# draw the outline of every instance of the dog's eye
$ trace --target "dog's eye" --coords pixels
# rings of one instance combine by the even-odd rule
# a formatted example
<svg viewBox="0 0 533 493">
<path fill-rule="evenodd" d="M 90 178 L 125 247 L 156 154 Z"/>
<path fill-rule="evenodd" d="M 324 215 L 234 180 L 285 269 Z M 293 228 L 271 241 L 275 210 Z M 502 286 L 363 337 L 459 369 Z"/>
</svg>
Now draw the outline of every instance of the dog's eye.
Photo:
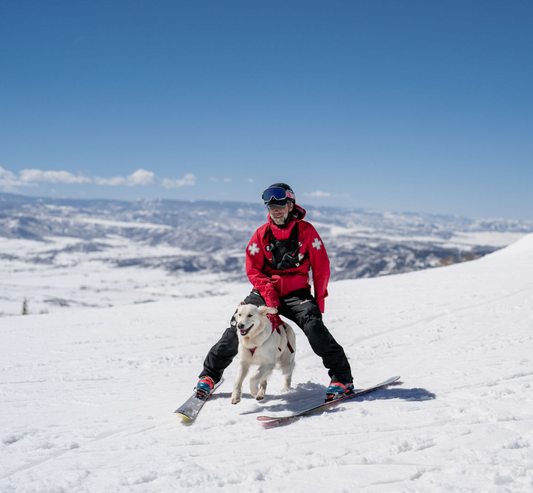
<svg viewBox="0 0 533 493">
<path fill-rule="evenodd" d="M 251 316 L 252 318 L 252 314 L 248 314 L 249 319 Z"/>
</svg>

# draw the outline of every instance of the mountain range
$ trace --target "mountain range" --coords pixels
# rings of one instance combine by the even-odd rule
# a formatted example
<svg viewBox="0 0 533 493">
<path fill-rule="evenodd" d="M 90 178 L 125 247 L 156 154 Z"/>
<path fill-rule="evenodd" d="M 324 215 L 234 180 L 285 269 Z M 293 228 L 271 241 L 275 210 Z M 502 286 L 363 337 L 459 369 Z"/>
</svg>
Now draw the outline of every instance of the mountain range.
<svg viewBox="0 0 533 493">
<path fill-rule="evenodd" d="M 146 255 L 137 256 L 132 252 L 118 259 L 111 256 L 114 266 L 137 265 L 147 267 L 162 267 L 168 271 L 196 272 L 201 271 L 223 272 L 244 275 L 243 257 L 245 248 L 254 230 L 266 220 L 267 213 L 263 205 L 232 202 L 191 202 L 167 200 L 143 200 L 133 201 L 56 199 L 0 194 L 0 238 L 40 241 L 44 248 L 36 255 L 24 260 L 36 263 L 53 263 L 59 254 L 75 250 L 83 252 L 101 252 L 113 248 L 106 240 L 118 236 L 137 244 L 152 246 L 163 245 L 176 248 L 175 253 L 163 257 Z M 471 219 L 450 215 L 384 212 L 355 209 L 305 207 L 308 219 L 314 224 L 325 243 L 332 262 L 332 279 L 349 279 L 402 273 L 480 257 L 510 243 L 521 236 L 533 231 L 533 221 L 497 219 Z M 62 247 L 53 246 L 53 238 L 77 238 L 76 244 Z"/>
<path fill-rule="evenodd" d="M 267 219 L 267 212 L 262 204 L 227 202 L 160 200 L 138 200 L 134 201 L 42 198 L 3 193 L 0 197 L 0 274 L 5 278 L 0 288 L 0 299 L 12 299 L 16 284 L 20 291 L 16 303 L 20 305 L 22 293 L 21 272 L 25 272 L 28 297 L 39 278 L 43 289 L 42 279 L 60 276 L 73 282 L 76 272 L 84 277 L 75 290 L 102 292 L 102 279 L 94 276 L 97 269 L 106 270 L 105 276 L 115 275 L 113 283 L 118 283 L 119 273 L 127 268 L 149 270 L 163 280 L 157 297 L 168 292 L 169 279 L 179 283 L 189 276 L 209 278 L 207 292 L 225 281 L 246 281 L 244 269 L 244 252 L 251 235 Z M 358 209 L 303 206 L 307 212 L 306 219 L 312 222 L 321 236 L 331 260 L 332 280 L 377 277 L 436 267 L 478 258 L 512 243 L 533 230 L 533 221 L 501 219 L 471 219 L 457 216 L 416 213 L 386 212 Z M 57 298 L 57 294 L 43 299 L 47 304 L 68 305 L 79 298 L 71 295 Z M 104 303 L 95 299 L 83 301 L 85 305 L 106 306 L 118 303 L 116 296 Z M 152 285 L 150 296 L 134 298 L 136 303 L 155 299 Z M 190 295 L 200 293 L 191 288 Z M 176 296 L 184 295 L 183 287 Z M 135 281 L 136 274 L 127 274 Z"/>
</svg>

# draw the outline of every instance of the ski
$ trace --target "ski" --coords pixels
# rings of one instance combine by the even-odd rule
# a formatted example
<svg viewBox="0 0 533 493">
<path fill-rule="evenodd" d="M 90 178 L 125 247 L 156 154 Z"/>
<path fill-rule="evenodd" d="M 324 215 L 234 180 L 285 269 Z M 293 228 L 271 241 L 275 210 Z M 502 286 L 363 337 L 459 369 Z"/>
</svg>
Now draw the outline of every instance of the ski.
<svg viewBox="0 0 533 493">
<path fill-rule="evenodd" d="M 185 422 L 192 422 L 197 416 L 205 403 L 222 383 L 224 379 L 221 379 L 214 387 L 212 392 L 207 396 L 203 398 L 197 396 L 195 387 L 193 395 L 182 404 L 174 413 L 181 416 Z"/>
<path fill-rule="evenodd" d="M 316 412 L 321 411 L 345 401 L 364 394 L 369 393 L 388 386 L 398 381 L 401 378 L 398 376 L 394 376 L 381 383 L 362 390 L 355 391 L 354 393 L 340 397 L 331 401 L 327 401 L 317 405 L 303 409 L 292 414 L 283 416 L 258 416 L 257 420 L 264 423 L 272 423 L 289 420 L 304 416 Z"/>
</svg>

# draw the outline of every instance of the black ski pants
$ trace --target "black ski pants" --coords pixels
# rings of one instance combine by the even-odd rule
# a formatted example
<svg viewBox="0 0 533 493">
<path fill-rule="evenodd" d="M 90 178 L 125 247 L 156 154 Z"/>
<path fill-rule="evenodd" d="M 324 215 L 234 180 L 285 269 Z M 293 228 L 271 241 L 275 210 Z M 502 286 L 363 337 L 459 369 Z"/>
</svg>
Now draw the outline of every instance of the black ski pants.
<svg viewBox="0 0 533 493">
<path fill-rule="evenodd" d="M 324 366 L 328 369 L 329 375 L 346 384 L 353 381 L 350 365 L 342 347 L 338 344 L 323 323 L 321 312 L 315 299 L 307 289 L 301 289 L 280 297 L 281 304 L 278 308 L 279 314 L 291 320 L 301 328 L 307 337 L 314 352 L 322 358 Z M 220 340 L 212 347 L 204 361 L 204 368 L 199 377 L 209 376 L 217 382 L 221 379 L 223 372 L 231 363 L 238 352 L 238 338 L 234 313 L 230 326 L 223 334 Z M 258 306 L 262 306 L 266 304 L 264 300 L 257 290 L 253 290 L 244 300 L 246 304 L 252 304 Z"/>
</svg>

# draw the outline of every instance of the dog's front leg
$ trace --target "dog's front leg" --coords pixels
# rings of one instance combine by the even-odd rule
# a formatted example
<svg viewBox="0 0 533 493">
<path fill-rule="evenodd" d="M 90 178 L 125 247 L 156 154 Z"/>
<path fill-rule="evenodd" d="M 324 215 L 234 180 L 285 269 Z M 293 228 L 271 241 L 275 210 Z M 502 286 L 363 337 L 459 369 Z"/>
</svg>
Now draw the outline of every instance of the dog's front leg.
<svg viewBox="0 0 533 493">
<path fill-rule="evenodd" d="M 256 400 L 263 400 L 265 396 L 266 392 L 267 385 L 267 381 L 265 378 L 264 380 L 260 382 L 260 387 L 258 392 L 256 396 L 255 395 Z"/>
<path fill-rule="evenodd" d="M 250 378 L 250 389 L 252 396 L 259 400 L 263 400 L 266 392 L 267 383 L 267 379 L 275 366 L 260 366 L 254 374 Z"/>
<path fill-rule="evenodd" d="M 242 389 L 243 382 L 245 378 L 248 373 L 250 365 L 245 363 L 241 361 L 237 369 L 232 396 L 231 403 L 236 404 L 241 401 Z"/>
</svg>

